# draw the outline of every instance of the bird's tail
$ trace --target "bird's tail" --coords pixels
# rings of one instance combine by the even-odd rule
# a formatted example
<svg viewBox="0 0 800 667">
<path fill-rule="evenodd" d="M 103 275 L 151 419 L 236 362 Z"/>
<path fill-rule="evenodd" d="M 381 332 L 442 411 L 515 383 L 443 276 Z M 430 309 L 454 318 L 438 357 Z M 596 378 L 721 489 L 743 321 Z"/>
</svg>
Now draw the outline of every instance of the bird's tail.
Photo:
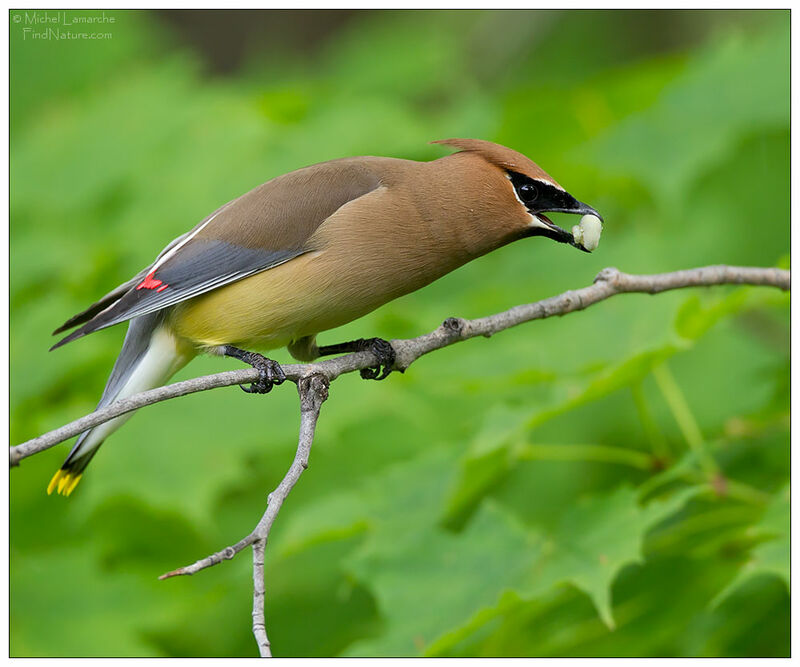
<svg viewBox="0 0 800 667">
<path fill-rule="evenodd" d="M 162 324 L 162 314 L 157 312 L 131 319 L 122 349 L 108 380 L 98 408 L 136 393 L 162 385 L 194 356 L 192 351 L 181 348 L 171 334 Z M 107 437 L 125 423 L 134 413 L 130 412 L 115 418 L 81 434 L 66 460 L 50 481 L 46 493 L 56 492 L 68 496 L 78 484 L 87 465 Z"/>
</svg>

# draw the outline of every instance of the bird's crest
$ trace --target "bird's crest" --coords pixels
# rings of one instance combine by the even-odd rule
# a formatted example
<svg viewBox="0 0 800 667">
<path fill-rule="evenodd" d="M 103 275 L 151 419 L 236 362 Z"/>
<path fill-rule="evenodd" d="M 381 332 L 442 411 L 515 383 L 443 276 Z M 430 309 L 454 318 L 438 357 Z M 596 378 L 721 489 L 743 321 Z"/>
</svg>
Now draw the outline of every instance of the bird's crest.
<svg viewBox="0 0 800 667">
<path fill-rule="evenodd" d="M 453 138 L 442 140 L 437 140 L 430 143 L 451 146 L 463 152 L 469 152 L 479 155 L 488 162 L 506 170 L 516 172 L 533 179 L 547 181 L 562 190 L 564 189 L 548 174 L 535 163 L 523 154 L 501 145 L 489 141 L 463 138 Z"/>
</svg>

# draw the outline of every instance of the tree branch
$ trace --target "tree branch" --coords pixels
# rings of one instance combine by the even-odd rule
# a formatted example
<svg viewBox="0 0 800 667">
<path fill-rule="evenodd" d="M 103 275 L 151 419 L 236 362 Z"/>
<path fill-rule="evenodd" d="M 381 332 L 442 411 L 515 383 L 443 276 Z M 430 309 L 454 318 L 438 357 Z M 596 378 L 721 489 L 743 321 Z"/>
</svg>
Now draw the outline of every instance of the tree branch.
<svg viewBox="0 0 800 667">
<path fill-rule="evenodd" d="M 617 294 L 636 292 L 654 294 L 664 291 L 689 287 L 728 284 L 743 284 L 778 287 L 783 290 L 790 289 L 790 271 L 770 268 L 739 267 L 718 265 L 660 274 L 644 275 L 625 274 L 614 268 L 606 268 L 597 275 L 592 285 L 540 301 L 514 307 L 498 314 L 472 320 L 449 318 L 434 331 L 413 339 L 391 341 L 396 354 L 395 369 L 403 371 L 421 356 L 459 341 L 479 336 L 489 336 L 522 323 L 580 310 Z M 59 428 L 10 448 L 10 465 L 14 466 L 24 459 L 118 416 L 158 402 L 210 389 L 254 382 L 259 378 L 256 369 L 248 368 L 199 377 L 139 393 L 113 403 Z M 309 364 L 282 365 L 287 378 L 295 382 L 312 374 L 319 374 L 332 381 L 341 375 L 374 366 L 378 361 L 371 352 L 360 352 Z"/>
<path fill-rule="evenodd" d="M 522 323 L 581 310 L 617 294 L 637 292 L 651 294 L 689 287 L 728 284 L 773 286 L 785 290 L 790 289 L 790 271 L 771 268 L 738 267 L 719 265 L 653 275 L 630 275 L 609 267 L 598 274 L 592 285 L 533 303 L 517 306 L 498 314 L 472 320 L 449 318 L 434 331 L 413 339 L 392 341 L 396 358 L 394 369 L 404 371 L 417 359 L 430 352 L 473 337 L 489 336 Z M 264 606 L 265 594 L 264 561 L 265 549 L 272 526 L 282 505 L 306 468 L 322 403 L 327 399 L 330 383 L 340 375 L 374 366 L 378 361 L 371 352 L 360 352 L 311 364 L 282 365 L 287 378 L 297 383 L 300 398 L 301 418 L 297 450 L 293 461 L 282 481 L 268 497 L 266 510 L 253 531 L 238 542 L 189 565 L 161 575 L 160 580 L 180 575 L 190 575 L 229 559 L 247 547 L 253 546 L 253 632 L 262 657 L 272 656 L 266 629 Z M 113 403 L 66 425 L 10 449 L 10 466 L 18 465 L 22 459 L 49 448 L 71 437 L 120 415 L 160 401 L 214 388 L 254 382 L 259 378 L 256 369 L 240 369 L 196 378 L 146 391 Z"/>
</svg>

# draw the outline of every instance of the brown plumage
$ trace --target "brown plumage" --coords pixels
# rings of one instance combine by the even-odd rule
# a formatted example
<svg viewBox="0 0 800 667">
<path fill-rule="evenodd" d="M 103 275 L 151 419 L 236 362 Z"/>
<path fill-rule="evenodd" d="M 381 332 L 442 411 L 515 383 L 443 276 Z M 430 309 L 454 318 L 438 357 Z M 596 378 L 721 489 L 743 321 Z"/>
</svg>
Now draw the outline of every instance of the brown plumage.
<svg viewBox="0 0 800 667">
<path fill-rule="evenodd" d="M 118 322 L 132 320 L 123 349 L 101 400 L 101 405 L 161 383 L 199 352 L 226 354 L 251 362 L 254 357 L 265 376 L 259 388 L 267 391 L 281 370 L 238 348 L 272 349 L 287 345 L 295 357 L 308 361 L 319 354 L 343 351 L 347 346 L 316 347 L 315 335 L 353 320 L 394 299 L 424 286 L 465 263 L 510 242 L 528 236 L 543 236 L 578 247 L 571 235 L 553 224 L 542 212 L 555 210 L 583 214 L 597 212 L 568 195 L 546 172 L 522 154 L 491 142 L 469 139 L 435 141 L 461 150 L 429 163 L 377 157 L 347 158 L 310 166 L 273 179 L 225 205 L 167 247 L 151 266 L 57 330 L 83 325 L 56 346 Z M 103 439 L 122 423 L 122 417 L 83 434 L 49 488 L 69 493 Z"/>
</svg>

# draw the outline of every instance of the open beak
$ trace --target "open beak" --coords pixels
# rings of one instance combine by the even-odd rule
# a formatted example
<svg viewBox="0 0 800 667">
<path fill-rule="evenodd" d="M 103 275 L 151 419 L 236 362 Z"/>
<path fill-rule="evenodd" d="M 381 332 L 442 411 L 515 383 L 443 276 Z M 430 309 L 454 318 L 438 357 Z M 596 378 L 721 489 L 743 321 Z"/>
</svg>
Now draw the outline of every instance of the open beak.
<svg viewBox="0 0 800 667">
<path fill-rule="evenodd" d="M 583 245 L 576 242 L 571 232 L 563 229 L 554 223 L 542 212 L 532 213 L 542 225 L 537 231 L 537 235 L 545 236 L 559 242 L 568 244 L 587 253 L 592 251 L 586 249 Z M 567 207 L 559 208 L 548 208 L 546 212 L 560 212 L 579 215 L 594 215 L 603 222 L 602 216 L 592 207 L 574 199 L 574 204 Z"/>
</svg>

